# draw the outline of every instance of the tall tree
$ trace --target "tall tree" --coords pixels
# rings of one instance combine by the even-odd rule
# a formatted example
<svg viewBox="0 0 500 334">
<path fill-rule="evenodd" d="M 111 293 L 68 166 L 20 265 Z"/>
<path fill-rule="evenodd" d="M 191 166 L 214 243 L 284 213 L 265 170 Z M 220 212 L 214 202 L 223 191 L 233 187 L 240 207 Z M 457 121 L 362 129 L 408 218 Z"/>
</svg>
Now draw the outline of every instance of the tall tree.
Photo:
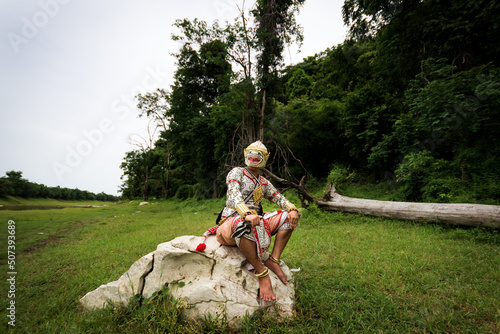
<svg viewBox="0 0 500 334">
<path fill-rule="evenodd" d="M 171 120 L 166 116 L 167 110 L 167 105 L 168 93 L 163 89 L 157 89 L 156 91 L 137 95 L 138 104 L 137 105 L 140 111 L 139 117 L 145 116 L 155 121 L 161 128 L 163 136 L 160 142 L 161 151 L 163 152 L 162 156 L 165 159 L 160 159 L 165 162 L 162 167 L 158 169 L 162 180 L 162 193 L 161 198 L 166 198 L 169 187 L 170 163 L 171 155 L 169 142 L 164 135 L 168 128 L 168 124 Z M 157 147 L 159 143 L 155 143 Z"/>
<path fill-rule="evenodd" d="M 178 56 L 178 63 L 179 67 L 175 75 L 175 81 L 168 99 L 169 106 L 165 115 L 170 118 L 169 127 L 165 137 L 171 144 L 174 168 L 177 168 L 177 175 L 185 181 L 190 180 L 192 185 L 198 183 L 202 189 L 212 188 L 212 184 L 216 177 L 218 161 L 213 158 L 214 137 L 210 130 L 210 111 L 218 102 L 221 96 L 229 90 L 232 72 L 231 65 L 227 59 L 226 45 L 220 39 L 202 43 L 196 51 L 191 45 L 185 44 Z"/>
<path fill-rule="evenodd" d="M 302 28 L 297 24 L 295 15 L 306 0 L 258 0 L 256 8 L 252 12 L 257 22 L 257 26 L 256 35 L 257 39 L 259 84 L 260 88 L 259 98 L 260 104 L 260 116 L 258 128 L 258 139 L 264 141 L 264 123 L 265 115 L 270 113 L 273 109 L 273 100 L 277 97 L 280 90 L 278 87 L 278 70 L 283 66 L 283 51 L 285 46 L 290 44 L 295 41 L 301 44 L 303 40 Z"/>
</svg>

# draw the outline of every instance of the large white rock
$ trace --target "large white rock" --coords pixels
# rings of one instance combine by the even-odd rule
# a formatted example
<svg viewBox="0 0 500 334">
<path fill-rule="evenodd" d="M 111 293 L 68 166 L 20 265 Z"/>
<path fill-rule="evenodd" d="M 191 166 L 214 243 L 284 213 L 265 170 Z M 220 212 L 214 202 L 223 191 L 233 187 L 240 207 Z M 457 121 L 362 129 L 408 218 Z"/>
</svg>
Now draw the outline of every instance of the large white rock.
<svg viewBox="0 0 500 334">
<path fill-rule="evenodd" d="M 251 315 L 258 310 L 265 310 L 269 316 L 280 318 L 292 317 L 295 297 L 294 286 L 294 278 L 287 265 L 282 261 L 282 268 L 288 279 L 288 284 L 284 285 L 274 273 L 270 272 L 274 292 L 277 298 L 276 302 L 265 302 L 260 300 L 258 293 L 258 280 L 247 269 L 248 262 L 237 247 L 221 246 L 213 235 L 206 239 L 207 248 L 202 252 L 194 251 L 202 238 L 193 236 L 182 236 L 165 243 L 160 244 L 154 252 L 146 255 L 133 264 L 130 269 L 117 280 L 101 286 L 95 290 L 86 294 L 80 301 L 85 308 L 101 308 L 111 303 L 119 303 L 127 305 L 134 295 L 139 294 L 147 299 L 166 285 L 174 297 L 182 302 L 184 315 L 192 319 L 201 319 L 209 313 L 213 317 L 226 316 L 228 322 L 235 327 L 246 314 Z"/>
</svg>

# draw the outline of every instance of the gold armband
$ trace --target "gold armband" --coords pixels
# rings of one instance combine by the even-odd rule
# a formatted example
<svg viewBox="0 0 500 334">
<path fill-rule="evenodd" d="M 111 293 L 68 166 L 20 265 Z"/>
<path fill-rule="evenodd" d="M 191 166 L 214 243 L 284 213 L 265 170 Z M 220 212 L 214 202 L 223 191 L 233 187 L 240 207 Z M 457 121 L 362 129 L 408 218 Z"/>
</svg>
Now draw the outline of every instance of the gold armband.
<svg viewBox="0 0 500 334">
<path fill-rule="evenodd" d="M 244 202 L 242 202 L 237 205 L 236 206 L 236 210 L 240 216 L 244 217 L 246 213 L 251 212 L 251 211 L 248 207 Z"/>
<path fill-rule="evenodd" d="M 289 204 L 288 202 L 285 206 L 285 210 L 290 211 L 294 210 L 297 211 L 297 209 L 294 204 L 293 204 L 289 202 Z"/>
</svg>

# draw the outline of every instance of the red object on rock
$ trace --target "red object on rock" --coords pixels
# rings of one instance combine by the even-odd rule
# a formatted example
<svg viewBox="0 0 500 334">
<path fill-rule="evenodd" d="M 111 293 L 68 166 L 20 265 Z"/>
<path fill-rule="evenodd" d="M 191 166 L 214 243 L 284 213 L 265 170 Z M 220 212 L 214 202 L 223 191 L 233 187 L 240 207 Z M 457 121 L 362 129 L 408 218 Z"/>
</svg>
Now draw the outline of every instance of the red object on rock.
<svg viewBox="0 0 500 334">
<path fill-rule="evenodd" d="M 206 249 L 206 245 L 205 243 L 201 243 L 196 247 L 196 251 L 200 251 L 200 252 L 205 250 Z"/>
</svg>

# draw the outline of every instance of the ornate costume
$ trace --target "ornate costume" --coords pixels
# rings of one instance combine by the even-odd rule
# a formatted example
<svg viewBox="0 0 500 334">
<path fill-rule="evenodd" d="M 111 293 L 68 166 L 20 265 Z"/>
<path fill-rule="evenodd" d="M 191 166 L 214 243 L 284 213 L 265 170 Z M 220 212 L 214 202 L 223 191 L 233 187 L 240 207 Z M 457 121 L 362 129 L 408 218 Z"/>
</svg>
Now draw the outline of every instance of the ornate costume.
<svg viewBox="0 0 500 334">
<path fill-rule="evenodd" d="M 296 209 L 296 207 L 289 201 L 266 179 L 261 175 L 258 179 L 247 168 L 236 167 L 229 172 L 226 179 L 226 183 L 228 188 L 227 193 L 226 206 L 222 213 L 222 218 L 234 216 L 237 212 L 242 218 L 248 212 L 255 214 L 259 213 L 261 201 L 265 198 L 271 201 L 280 207 L 285 210 Z M 246 197 L 249 200 L 245 201 Z"/>
<path fill-rule="evenodd" d="M 220 244 L 231 246 L 238 245 L 242 237 L 255 241 L 259 258 L 264 262 L 269 256 L 266 252 L 271 242 L 271 236 L 284 229 L 291 229 L 288 220 L 288 212 L 297 208 L 282 195 L 267 179 L 260 175 L 256 177 L 248 168 L 236 167 L 229 172 L 226 179 L 228 189 L 227 192 L 226 205 L 221 214 L 222 218 L 219 226 L 209 229 L 204 235 L 205 239 L 209 234 L 217 234 L 217 239 Z M 245 149 L 245 163 L 250 167 L 265 167 L 269 154 L 264 145 L 259 141 L 252 144 Z M 270 213 L 261 212 L 261 203 L 264 197 L 284 209 Z M 244 219 L 247 214 L 259 214 L 262 218 L 259 225 L 252 228 Z M 201 245 L 197 247 L 198 251 L 205 249 Z"/>
</svg>

